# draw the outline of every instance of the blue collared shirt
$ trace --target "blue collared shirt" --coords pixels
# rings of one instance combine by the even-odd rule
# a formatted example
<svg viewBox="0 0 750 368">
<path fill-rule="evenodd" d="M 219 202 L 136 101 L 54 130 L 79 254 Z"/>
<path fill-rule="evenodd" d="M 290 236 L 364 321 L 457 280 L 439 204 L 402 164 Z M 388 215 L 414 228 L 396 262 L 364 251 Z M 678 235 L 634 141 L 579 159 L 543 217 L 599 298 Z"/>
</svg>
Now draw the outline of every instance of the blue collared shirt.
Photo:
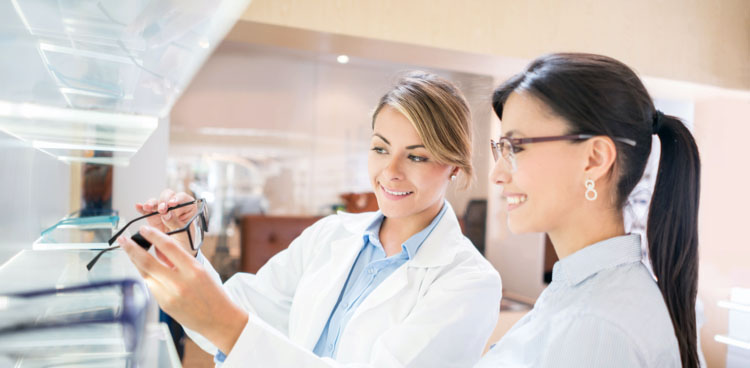
<svg viewBox="0 0 750 368">
<path fill-rule="evenodd" d="M 522 367 L 675 367 L 681 366 L 679 350 L 671 320 L 659 288 L 642 261 L 640 239 L 639 235 L 627 235 L 609 239 L 586 247 L 557 262 L 553 269 L 552 282 L 539 297 L 533 309 L 517 322 L 483 358 L 475 368 Z"/>
<path fill-rule="evenodd" d="M 373 290 L 397 269 L 409 260 L 413 258 L 424 241 L 435 228 L 446 211 L 447 207 L 444 202 L 441 210 L 428 226 L 405 241 L 402 245 L 402 251 L 398 254 L 386 257 L 385 251 L 379 239 L 379 231 L 385 217 L 379 210 L 372 223 L 367 227 L 363 236 L 363 246 L 353 265 L 344 287 L 321 335 L 313 351 L 317 355 L 321 357 L 334 357 L 340 335 L 358 307 Z M 217 363 L 222 363 L 227 356 L 219 350 L 213 359 Z"/>
<path fill-rule="evenodd" d="M 439 222 L 448 207 L 444 203 L 442 209 L 429 225 L 403 243 L 401 252 L 386 258 L 385 251 L 379 239 L 379 233 L 384 217 L 382 212 L 378 211 L 378 216 L 366 230 L 363 236 L 364 244 L 350 272 L 349 276 L 327 323 L 313 351 L 317 355 L 321 357 L 335 357 L 340 335 L 359 306 L 373 290 L 397 269 L 409 260 L 412 259 L 422 244 Z"/>
</svg>

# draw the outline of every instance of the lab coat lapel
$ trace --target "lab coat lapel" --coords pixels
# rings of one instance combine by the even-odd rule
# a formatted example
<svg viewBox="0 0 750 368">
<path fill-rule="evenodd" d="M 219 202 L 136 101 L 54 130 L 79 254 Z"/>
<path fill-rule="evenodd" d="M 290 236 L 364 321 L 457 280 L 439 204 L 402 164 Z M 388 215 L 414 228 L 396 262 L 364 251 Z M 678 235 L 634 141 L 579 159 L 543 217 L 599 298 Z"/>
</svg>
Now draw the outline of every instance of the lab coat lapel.
<svg viewBox="0 0 750 368">
<path fill-rule="evenodd" d="M 306 282 L 310 287 L 300 288 L 305 294 L 299 296 L 299 302 L 300 310 L 295 321 L 298 328 L 293 329 L 300 334 L 292 339 L 313 350 L 326 324 L 341 293 L 356 258 L 364 244 L 363 234 L 366 227 L 374 221 L 379 214 L 374 213 L 351 214 L 342 212 L 338 214 L 341 221 L 345 235 L 331 243 L 328 262 L 314 272 Z"/>
<path fill-rule="evenodd" d="M 342 290 L 356 257 L 361 249 L 363 241 L 360 236 L 353 235 L 334 241 L 331 245 L 330 260 L 311 277 L 308 283 L 318 287 L 308 288 L 305 297 L 299 299 L 301 307 L 305 309 L 298 320 L 298 330 L 302 335 L 298 341 L 310 349 L 314 348 L 328 320 Z"/>
<path fill-rule="evenodd" d="M 390 299 L 395 295 L 406 287 L 408 283 L 408 263 L 401 266 L 388 277 L 379 285 L 365 299 L 355 312 L 351 319 L 354 320 L 360 315 L 370 309 L 374 308 Z"/>
<path fill-rule="evenodd" d="M 460 227 L 450 204 L 446 201 L 444 205 L 448 206 L 445 214 L 432 232 L 420 247 L 413 259 L 407 262 L 396 270 L 379 285 L 372 292 L 361 304 L 351 319 L 356 319 L 359 315 L 387 301 L 408 286 L 408 274 L 410 268 L 427 268 L 443 266 L 452 262 L 458 250 L 457 243 L 461 236 Z"/>
</svg>

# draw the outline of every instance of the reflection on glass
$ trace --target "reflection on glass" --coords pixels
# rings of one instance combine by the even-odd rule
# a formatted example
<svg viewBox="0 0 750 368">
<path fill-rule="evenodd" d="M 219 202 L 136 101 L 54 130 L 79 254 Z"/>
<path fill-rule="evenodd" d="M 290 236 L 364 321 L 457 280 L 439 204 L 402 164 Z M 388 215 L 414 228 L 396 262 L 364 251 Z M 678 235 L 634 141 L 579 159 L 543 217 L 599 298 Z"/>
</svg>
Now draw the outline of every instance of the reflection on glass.
<svg viewBox="0 0 750 368">
<path fill-rule="evenodd" d="M 35 365 L 62 364 L 66 361 L 71 364 L 90 364 L 116 361 L 131 362 L 136 359 L 140 348 L 139 343 L 144 330 L 148 293 L 143 284 L 135 280 L 125 279 L 54 289 L 27 291 L 0 295 L 0 356 L 12 361 Z"/>
<path fill-rule="evenodd" d="M 9 87 L 0 91 L 0 129 L 68 162 L 76 161 L 125 165 L 155 129 L 159 118 L 167 116 L 173 105 L 212 50 L 230 29 L 248 5 L 250 0 L 157 0 L 129 1 L 111 0 L 89 1 L 12 0 L 0 3 L 0 22 L 3 26 L 3 41 L 0 45 L 0 54 L 7 56 L 0 61 L 0 79 Z M 113 152 L 111 157 L 95 154 L 102 151 Z"/>
</svg>

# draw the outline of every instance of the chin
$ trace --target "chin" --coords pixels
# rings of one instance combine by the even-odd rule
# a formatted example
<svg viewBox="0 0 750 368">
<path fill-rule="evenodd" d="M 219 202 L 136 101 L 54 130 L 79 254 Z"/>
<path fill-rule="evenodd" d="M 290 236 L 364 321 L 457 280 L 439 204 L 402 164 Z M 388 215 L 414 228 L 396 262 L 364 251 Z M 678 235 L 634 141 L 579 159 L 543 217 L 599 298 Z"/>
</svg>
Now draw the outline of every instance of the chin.
<svg viewBox="0 0 750 368">
<path fill-rule="evenodd" d="M 517 219 L 514 219 L 509 216 L 507 219 L 507 225 L 510 232 L 514 234 L 522 234 L 534 232 L 538 232 L 532 225 L 527 222 L 521 221 Z"/>
<path fill-rule="evenodd" d="M 396 205 L 390 204 L 392 205 L 388 205 L 382 206 L 379 201 L 379 208 L 385 217 L 392 218 L 400 218 L 407 217 L 413 214 L 412 206 L 405 206 L 400 204 Z"/>
</svg>

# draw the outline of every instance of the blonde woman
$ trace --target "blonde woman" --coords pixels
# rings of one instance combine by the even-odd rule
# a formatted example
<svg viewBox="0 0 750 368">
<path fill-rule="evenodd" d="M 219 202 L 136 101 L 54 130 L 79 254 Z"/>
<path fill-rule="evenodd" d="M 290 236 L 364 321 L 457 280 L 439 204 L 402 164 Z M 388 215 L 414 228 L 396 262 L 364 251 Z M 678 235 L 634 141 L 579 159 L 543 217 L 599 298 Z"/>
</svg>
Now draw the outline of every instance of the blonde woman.
<svg viewBox="0 0 750 368">
<path fill-rule="evenodd" d="M 272 258 L 257 274 L 237 274 L 220 287 L 218 276 L 200 252 L 191 250 L 194 241 L 164 234 L 181 227 L 198 212 L 195 205 L 173 210 L 168 208 L 193 200 L 187 195 L 165 191 L 160 197 L 135 206 L 143 213 L 158 211 L 162 216 L 151 216 L 151 226 L 142 227 L 140 234 L 156 247 L 157 259 L 123 236 L 117 240 L 143 275 L 161 308 L 190 330 L 188 334 L 226 366 L 291 367 L 334 367 L 351 365 L 377 367 L 466 367 L 476 363 L 497 320 L 502 283 L 497 272 L 462 234 L 455 213 L 445 198 L 446 190 L 460 174 L 466 185 L 472 176 L 470 112 L 464 97 L 454 85 L 432 74 L 417 72 L 405 76 L 380 100 L 373 115 L 371 146 L 368 158 L 369 175 L 380 211 L 361 214 L 341 213 L 326 217 L 307 229 L 284 250 Z"/>
</svg>

